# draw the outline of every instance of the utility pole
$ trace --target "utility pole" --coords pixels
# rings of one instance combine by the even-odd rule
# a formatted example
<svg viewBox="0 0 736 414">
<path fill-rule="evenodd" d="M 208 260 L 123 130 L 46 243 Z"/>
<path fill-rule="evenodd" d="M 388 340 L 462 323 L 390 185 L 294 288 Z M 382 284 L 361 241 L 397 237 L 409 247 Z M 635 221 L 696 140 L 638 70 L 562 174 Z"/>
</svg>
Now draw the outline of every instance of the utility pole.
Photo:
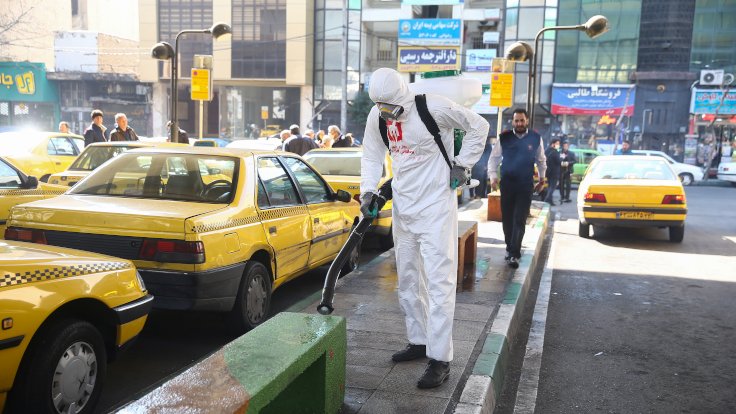
<svg viewBox="0 0 736 414">
<path fill-rule="evenodd" d="M 349 23 L 348 0 L 343 0 L 343 6 L 342 10 L 343 16 L 343 39 L 342 62 L 341 68 L 342 70 L 341 79 L 342 91 L 340 117 L 340 127 L 342 134 L 346 133 L 347 125 L 347 77 L 349 33 L 348 27 Z"/>
</svg>

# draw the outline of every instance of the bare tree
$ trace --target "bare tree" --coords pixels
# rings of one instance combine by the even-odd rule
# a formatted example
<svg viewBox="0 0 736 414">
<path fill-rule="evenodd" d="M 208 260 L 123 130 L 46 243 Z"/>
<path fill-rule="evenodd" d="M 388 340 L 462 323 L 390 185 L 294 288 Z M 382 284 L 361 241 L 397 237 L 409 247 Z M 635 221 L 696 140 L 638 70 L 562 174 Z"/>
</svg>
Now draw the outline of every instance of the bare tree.
<svg viewBox="0 0 736 414">
<path fill-rule="evenodd" d="M 29 6 L 26 2 L 21 1 L 13 2 L 9 2 L 3 1 L 7 7 L 3 7 L 4 10 L 0 11 L 0 50 L 4 49 L 4 46 L 12 45 L 17 39 L 13 39 L 12 32 L 16 29 L 26 24 L 30 23 L 31 13 L 33 6 Z"/>
</svg>

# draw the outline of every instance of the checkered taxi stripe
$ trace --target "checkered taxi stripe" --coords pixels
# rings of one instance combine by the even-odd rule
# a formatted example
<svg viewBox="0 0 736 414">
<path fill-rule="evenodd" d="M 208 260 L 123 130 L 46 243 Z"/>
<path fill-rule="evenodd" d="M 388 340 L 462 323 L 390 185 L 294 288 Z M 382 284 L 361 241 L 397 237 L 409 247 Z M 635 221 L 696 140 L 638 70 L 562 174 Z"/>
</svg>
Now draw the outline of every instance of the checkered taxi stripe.
<svg viewBox="0 0 736 414">
<path fill-rule="evenodd" d="M 307 206 L 295 206 L 293 207 L 278 208 L 263 210 L 258 212 L 259 216 L 262 221 L 276 219 L 296 215 L 308 213 Z"/>
<path fill-rule="evenodd" d="M 0 288 L 5 287 L 55 279 L 78 276 L 83 276 L 89 274 L 127 269 L 132 268 L 132 264 L 121 262 L 97 262 L 88 264 L 38 269 L 33 271 L 16 273 L 4 272 L 0 276 Z"/>
<path fill-rule="evenodd" d="M 242 226 L 256 223 L 260 220 L 258 216 L 253 216 L 249 217 L 231 219 L 220 222 L 207 223 L 196 225 L 192 227 L 192 232 L 197 233 L 209 232 L 229 228 Z"/>
<path fill-rule="evenodd" d="M 60 195 L 64 193 L 66 189 L 53 190 L 33 189 L 14 189 L 12 190 L 0 190 L 0 195 L 5 196 L 33 196 L 40 195 L 38 196 L 49 195 Z"/>
</svg>

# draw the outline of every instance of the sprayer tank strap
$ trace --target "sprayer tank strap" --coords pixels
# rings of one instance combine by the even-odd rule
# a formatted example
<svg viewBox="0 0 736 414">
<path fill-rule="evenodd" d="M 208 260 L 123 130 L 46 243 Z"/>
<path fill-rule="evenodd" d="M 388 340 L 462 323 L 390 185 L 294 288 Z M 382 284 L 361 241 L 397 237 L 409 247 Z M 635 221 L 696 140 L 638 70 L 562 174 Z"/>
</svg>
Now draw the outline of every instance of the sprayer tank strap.
<svg viewBox="0 0 736 414">
<path fill-rule="evenodd" d="M 452 165 L 446 150 L 442 142 L 438 125 L 430 113 L 427 104 L 426 98 L 425 94 L 415 95 L 415 101 L 420 118 L 429 132 L 433 135 L 434 139 L 440 150 L 449 168 L 452 169 Z M 383 118 L 379 117 L 379 130 L 383 141 L 386 147 L 390 148 L 388 139 L 386 122 Z"/>
</svg>

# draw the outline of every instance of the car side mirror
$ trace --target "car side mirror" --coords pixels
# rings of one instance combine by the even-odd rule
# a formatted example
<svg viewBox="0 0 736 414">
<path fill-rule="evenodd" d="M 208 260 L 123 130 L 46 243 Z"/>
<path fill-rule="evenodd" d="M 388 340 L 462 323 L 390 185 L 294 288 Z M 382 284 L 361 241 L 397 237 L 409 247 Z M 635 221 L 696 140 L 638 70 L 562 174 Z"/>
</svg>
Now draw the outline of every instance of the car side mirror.
<svg viewBox="0 0 736 414">
<path fill-rule="evenodd" d="M 24 188 L 33 189 L 37 188 L 39 184 L 38 180 L 36 177 L 32 176 L 28 176 L 24 184 L 23 185 Z"/>
<path fill-rule="evenodd" d="M 350 193 L 344 190 L 337 190 L 336 195 L 336 200 L 343 202 L 349 202 L 353 199 L 352 198 Z"/>
</svg>

